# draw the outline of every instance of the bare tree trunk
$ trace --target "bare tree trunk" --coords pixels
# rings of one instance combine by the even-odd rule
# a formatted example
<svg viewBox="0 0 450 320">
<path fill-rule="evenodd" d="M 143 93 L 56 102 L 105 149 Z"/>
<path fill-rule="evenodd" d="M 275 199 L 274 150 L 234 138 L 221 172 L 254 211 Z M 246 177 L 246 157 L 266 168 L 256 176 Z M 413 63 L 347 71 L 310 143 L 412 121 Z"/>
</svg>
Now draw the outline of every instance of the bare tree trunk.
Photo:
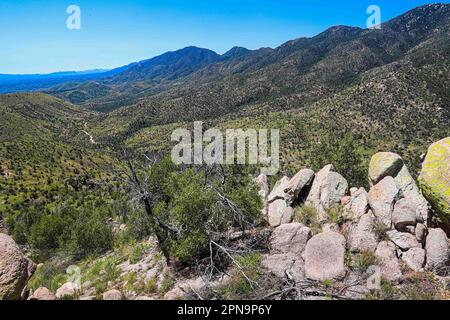
<svg viewBox="0 0 450 320">
<path fill-rule="evenodd" d="M 155 215 L 153 211 L 152 202 L 148 194 L 142 185 L 140 180 L 134 167 L 130 159 L 127 157 L 128 166 L 131 172 L 131 177 L 138 190 L 141 195 L 142 202 L 143 202 L 146 213 L 150 217 L 151 221 L 151 225 L 152 231 L 155 235 L 157 239 L 160 248 L 166 260 L 167 264 L 171 263 L 170 262 L 170 257 L 168 239 L 168 232 L 167 227 L 163 225 Z"/>
</svg>

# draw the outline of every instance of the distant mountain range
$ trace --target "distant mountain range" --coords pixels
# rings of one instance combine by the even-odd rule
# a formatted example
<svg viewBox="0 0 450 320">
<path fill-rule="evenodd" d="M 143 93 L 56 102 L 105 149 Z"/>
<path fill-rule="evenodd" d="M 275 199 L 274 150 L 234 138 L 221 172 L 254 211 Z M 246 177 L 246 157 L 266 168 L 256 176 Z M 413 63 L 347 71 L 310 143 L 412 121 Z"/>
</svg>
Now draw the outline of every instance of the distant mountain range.
<svg viewBox="0 0 450 320">
<path fill-rule="evenodd" d="M 102 69 L 98 69 L 83 71 L 66 71 L 47 74 L 0 74 L 0 93 L 9 93 L 29 91 L 38 91 L 45 90 L 58 85 L 70 82 L 81 82 L 91 80 L 98 80 L 108 78 L 113 78 L 112 82 L 122 82 L 146 79 L 154 79 L 160 77 L 171 79 L 187 75 L 199 68 L 220 61 L 224 61 L 242 56 L 252 52 L 250 50 L 240 47 L 234 47 L 223 55 L 219 55 L 213 51 L 207 49 L 203 49 L 192 46 L 173 52 L 169 52 L 153 58 L 110 70 Z"/>
</svg>

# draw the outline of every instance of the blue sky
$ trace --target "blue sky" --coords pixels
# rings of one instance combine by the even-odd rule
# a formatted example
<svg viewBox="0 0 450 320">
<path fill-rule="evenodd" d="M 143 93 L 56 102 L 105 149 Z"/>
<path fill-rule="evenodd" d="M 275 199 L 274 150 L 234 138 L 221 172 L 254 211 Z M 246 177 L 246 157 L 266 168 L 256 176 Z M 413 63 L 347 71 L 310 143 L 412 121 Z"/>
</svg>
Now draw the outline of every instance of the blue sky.
<svg viewBox="0 0 450 320">
<path fill-rule="evenodd" d="M 288 40 L 305 36 L 313 36 L 331 26 L 341 24 L 364 27 L 368 16 L 366 12 L 368 6 L 372 4 L 379 5 L 382 11 L 382 20 L 386 21 L 408 10 L 433 1 L 407 0 L 342 0 L 338 1 L 308 0 L 171 0 L 0 0 L 0 73 L 44 73 L 67 70 L 82 70 L 118 67 L 132 62 L 150 58 L 158 54 L 192 45 L 211 49 L 219 53 L 223 53 L 235 45 L 254 49 L 267 46 L 276 47 Z M 67 7 L 74 4 L 81 8 L 81 30 L 67 30 L 66 21 L 69 16 L 66 12 Z"/>
</svg>

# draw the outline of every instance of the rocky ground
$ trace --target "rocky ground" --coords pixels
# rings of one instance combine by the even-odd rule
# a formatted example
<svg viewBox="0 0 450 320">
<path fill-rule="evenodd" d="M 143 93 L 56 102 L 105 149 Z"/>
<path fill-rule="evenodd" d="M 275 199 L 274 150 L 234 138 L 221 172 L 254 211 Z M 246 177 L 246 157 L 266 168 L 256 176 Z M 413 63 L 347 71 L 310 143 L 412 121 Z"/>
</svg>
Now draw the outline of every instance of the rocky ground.
<svg viewBox="0 0 450 320">
<path fill-rule="evenodd" d="M 431 145 L 424 160 L 418 186 L 399 155 L 392 153 L 377 153 L 371 160 L 368 175 L 371 189 L 350 187 L 345 179 L 329 165 L 316 173 L 309 169 L 303 169 L 294 176 L 281 178 L 270 192 L 267 177 L 262 175 L 256 179 L 264 205 L 263 214 L 268 224 L 246 233 L 230 233 L 227 238 L 238 246 L 247 238 L 267 239 L 262 249 L 255 250 L 250 262 L 236 257 L 224 272 L 208 273 L 201 270 L 179 270 L 173 265 L 167 265 L 153 238 L 120 252 L 115 251 L 69 270 L 70 277 L 53 292 L 47 287 L 34 288 L 27 282 L 34 272 L 37 277 L 45 272 L 43 265 L 37 266 L 27 258 L 9 236 L 0 233 L 0 299 L 54 300 L 58 299 L 105 300 L 206 299 L 242 298 L 262 299 L 449 299 L 450 259 L 450 243 L 448 237 L 450 162 L 450 137 Z M 127 228 L 124 224 L 116 228 L 119 233 Z"/>
</svg>

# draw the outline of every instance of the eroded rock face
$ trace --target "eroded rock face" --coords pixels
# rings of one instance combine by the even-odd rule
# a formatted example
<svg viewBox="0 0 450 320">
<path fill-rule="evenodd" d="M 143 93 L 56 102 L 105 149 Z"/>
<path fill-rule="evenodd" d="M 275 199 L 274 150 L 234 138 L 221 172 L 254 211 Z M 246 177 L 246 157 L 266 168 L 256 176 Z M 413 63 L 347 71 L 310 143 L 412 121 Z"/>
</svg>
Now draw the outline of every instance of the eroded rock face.
<svg viewBox="0 0 450 320">
<path fill-rule="evenodd" d="M 305 258 L 305 274 L 307 278 L 318 281 L 322 281 L 342 278 L 345 274 L 344 256 L 345 252 L 345 239 L 341 234 L 334 232 L 327 232 L 316 235 L 307 242 L 304 256 Z"/>
<path fill-rule="evenodd" d="M 268 221 L 271 227 L 276 227 L 285 224 L 290 223 L 292 220 L 294 211 L 292 207 L 289 207 L 284 199 L 279 199 L 272 202 L 268 204 Z"/>
<path fill-rule="evenodd" d="M 425 160 L 423 164 L 421 173 L 418 180 L 423 194 L 431 204 L 436 211 L 442 227 L 447 234 L 450 234 L 450 137 L 448 137 L 431 145 L 428 150 Z"/>
<path fill-rule="evenodd" d="M 0 234 L 0 300 L 17 300 L 21 298 L 21 294 L 28 280 L 31 276 L 35 269 L 34 263 L 23 255 L 23 254 L 18 246 L 11 237 L 5 234 Z"/>
<path fill-rule="evenodd" d="M 349 247 L 352 252 L 362 252 L 366 251 L 373 252 L 377 249 L 378 243 L 377 237 L 373 231 L 373 225 L 375 221 L 375 218 L 372 213 L 368 213 L 363 215 L 357 225 L 353 227 L 350 231 L 349 236 Z"/>
<path fill-rule="evenodd" d="M 289 182 L 285 190 L 286 198 L 288 205 L 292 205 L 299 196 L 306 191 L 306 189 L 310 187 L 313 181 L 315 174 L 313 170 L 309 169 L 303 169 L 298 172 Z"/>
<path fill-rule="evenodd" d="M 308 241 L 312 236 L 311 229 L 299 223 L 291 223 L 289 224 L 285 224 L 278 227 L 273 231 L 271 238 L 271 251 L 278 253 L 290 253 L 297 254 L 299 257 L 304 250 Z"/>
<path fill-rule="evenodd" d="M 427 261 L 426 268 L 438 274 L 444 274 L 449 271 L 448 265 L 449 261 L 449 244 L 448 239 L 445 233 L 442 229 L 428 229 L 428 235 L 426 239 L 426 253 Z"/>
<path fill-rule="evenodd" d="M 397 187 L 393 178 L 389 176 L 383 178 L 380 182 L 371 188 L 368 195 L 369 204 L 374 214 L 379 221 L 383 223 L 386 227 L 390 228 L 392 223 L 392 213 L 394 209 L 394 206 L 399 196 L 399 191 Z"/>
<path fill-rule="evenodd" d="M 319 216 L 319 221 L 322 222 L 327 220 L 328 216 L 326 210 L 340 203 L 343 196 L 347 193 L 348 185 L 346 179 L 339 174 L 333 171 L 333 165 L 327 165 L 317 173 L 309 194 L 306 203 L 313 206 L 317 209 Z"/>
<path fill-rule="evenodd" d="M 383 241 L 379 243 L 379 244 L 375 253 L 378 259 L 379 264 L 381 271 L 382 276 L 388 280 L 394 282 L 398 282 L 402 275 L 399 263 L 397 256 L 397 250 L 395 244 L 389 241 Z"/>
</svg>

